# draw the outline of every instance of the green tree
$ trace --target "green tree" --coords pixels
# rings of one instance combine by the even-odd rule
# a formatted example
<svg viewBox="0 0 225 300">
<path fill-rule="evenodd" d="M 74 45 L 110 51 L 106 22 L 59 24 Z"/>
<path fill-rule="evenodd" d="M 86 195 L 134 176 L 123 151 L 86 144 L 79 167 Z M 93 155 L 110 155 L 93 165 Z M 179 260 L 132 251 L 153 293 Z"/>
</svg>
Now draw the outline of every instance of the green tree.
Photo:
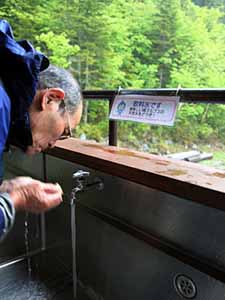
<svg viewBox="0 0 225 300">
<path fill-rule="evenodd" d="M 38 44 L 42 45 L 42 50 L 48 55 L 51 62 L 53 64 L 66 68 L 67 68 L 71 65 L 70 57 L 77 55 L 79 51 L 79 46 L 75 45 L 70 45 L 70 42 L 65 33 L 58 35 L 55 34 L 51 31 L 45 34 L 43 33 L 40 35 L 35 37 Z"/>
<path fill-rule="evenodd" d="M 225 1 L 223 0 L 194 0 L 194 3 L 200 6 L 206 6 L 210 8 L 213 7 L 223 7 L 223 9 L 225 5 Z"/>
</svg>

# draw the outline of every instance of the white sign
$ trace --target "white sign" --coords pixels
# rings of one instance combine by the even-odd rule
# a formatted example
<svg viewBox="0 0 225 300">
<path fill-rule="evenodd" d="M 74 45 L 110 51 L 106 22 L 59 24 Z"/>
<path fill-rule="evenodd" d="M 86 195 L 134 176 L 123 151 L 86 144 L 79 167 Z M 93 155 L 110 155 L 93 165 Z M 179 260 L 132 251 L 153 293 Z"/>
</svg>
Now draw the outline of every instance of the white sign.
<svg viewBox="0 0 225 300">
<path fill-rule="evenodd" d="M 153 124 L 165 125 L 172 126 L 174 123 L 176 115 L 176 112 L 180 97 L 174 96 L 157 96 L 135 95 L 119 95 L 115 97 L 114 101 L 109 118 L 111 119 L 124 120 L 128 120 Z"/>
</svg>

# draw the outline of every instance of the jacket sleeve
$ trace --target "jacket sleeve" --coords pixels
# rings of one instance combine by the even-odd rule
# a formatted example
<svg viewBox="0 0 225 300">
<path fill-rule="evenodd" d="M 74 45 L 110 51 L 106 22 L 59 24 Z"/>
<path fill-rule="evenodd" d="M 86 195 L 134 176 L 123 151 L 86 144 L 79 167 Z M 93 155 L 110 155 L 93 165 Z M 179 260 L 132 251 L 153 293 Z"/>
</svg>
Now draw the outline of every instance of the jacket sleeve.
<svg viewBox="0 0 225 300">
<path fill-rule="evenodd" d="M 10 120 L 10 109 L 11 107 L 9 98 L 0 79 L 0 185 L 2 180 L 3 174 L 3 153 L 6 141 L 8 135 Z M 14 222 L 15 214 L 15 209 L 8 193 L 0 193 L 0 241 L 4 238 L 11 228 Z"/>
<path fill-rule="evenodd" d="M 12 201 L 8 193 L 0 193 L 0 241 L 3 240 L 12 227 L 14 223 L 15 217 L 15 209 Z"/>
<path fill-rule="evenodd" d="M 3 153 L 8 135 L 10 123 L 10 113 L 11 105 L 10 100 L 5 90 L 2 82 L 0 77 L 0 185 L 3 177 Z"/>
</svg>

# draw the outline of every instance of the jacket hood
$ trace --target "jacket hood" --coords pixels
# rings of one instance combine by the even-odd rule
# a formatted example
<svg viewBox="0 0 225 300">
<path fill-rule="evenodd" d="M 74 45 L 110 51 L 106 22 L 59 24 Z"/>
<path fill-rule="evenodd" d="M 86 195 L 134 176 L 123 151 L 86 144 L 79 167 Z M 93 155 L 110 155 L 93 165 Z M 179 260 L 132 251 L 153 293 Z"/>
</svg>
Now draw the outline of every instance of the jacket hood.
<svg viewBox="0 0 225 300">
<path fill-rule="evenodd" d="M 14 38 L 12 29 L 8 22 L 4 20 L 0 20 L 0 77 L 9 96 L 11 101 L 11 122 L 8 142 L 19 146 L 25 150 L 28 145 L 32 145 L 32 139 L 29 116 L 28 110 L 36 93 L 39 73 L 44 70 L 49 66 L 49 59 L 41 53 L 35 50 L 31 43 L 25 40 L 19 41 L 17 42 Z"/>
</svg>

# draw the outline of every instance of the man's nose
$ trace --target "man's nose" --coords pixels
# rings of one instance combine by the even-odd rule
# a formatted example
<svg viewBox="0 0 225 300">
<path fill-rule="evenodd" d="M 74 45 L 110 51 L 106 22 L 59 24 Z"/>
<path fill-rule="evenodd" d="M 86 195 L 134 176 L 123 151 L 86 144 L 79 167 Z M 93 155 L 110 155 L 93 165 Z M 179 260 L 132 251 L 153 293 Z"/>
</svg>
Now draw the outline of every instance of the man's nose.
<svg viewBox="0 0 225 300">
<path fill-rule="evenodd" d="M 54 147 L 56 142 L 54 141 L 52 141 L 48 143 L 48 146 L 49 148 L 53 148 Z"/>
</svg>

